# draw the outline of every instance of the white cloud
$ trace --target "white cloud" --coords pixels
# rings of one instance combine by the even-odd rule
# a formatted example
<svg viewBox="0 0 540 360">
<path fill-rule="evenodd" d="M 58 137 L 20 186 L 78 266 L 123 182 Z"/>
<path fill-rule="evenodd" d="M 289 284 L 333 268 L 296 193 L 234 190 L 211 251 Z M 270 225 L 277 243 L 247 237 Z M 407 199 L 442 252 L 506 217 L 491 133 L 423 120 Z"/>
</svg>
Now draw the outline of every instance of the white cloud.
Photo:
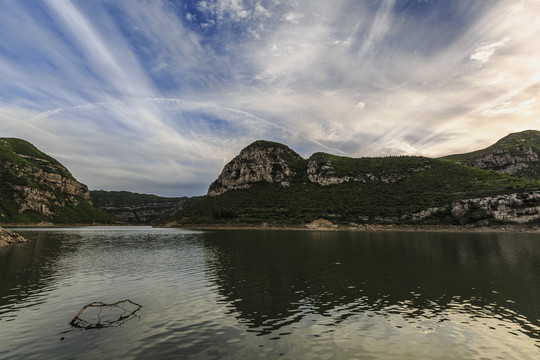
<svg viewBox="0 0 540 360">
<path fill-rule="evenodd" d="M 504 39 L 496 42 L 487 43 L 475 49 L 474 53 L 470 55 L 470 60 L 475 60 L 483 64 L 489 61 L 490 59 L 495 53 L 499 48 L 503 47 L 506 43 L 510 41 L 509 37 Z"/>
<path fill-rule="evenodd" d="M 383 0 L 381 4 L 379 9 L 376 14 L 370 29 L 362 45 L 361 51 L 364 55 L 367 51 L 371 50 L 376 43 L 382 41 L 385 35 L 389 29 L 391 25 L 392 19 L 392 13 L 395 0 Z"/>
<path fill-rule="evenodd" d="M 497 105 L 483 111 L 482 114 L 483 116 L 492 117 L 517 113 L 517 114 L 525 116 L 534 115 L 538 114 L 536 99 L 534 98 L 519 103 L 515 103 L 511 101 L 508 101 Z"/>
<path fill-rule="evenodd" d="M 436 156 L 479 149 L 512 131 L 538 127 L 538 97 L 540 93 L 540 49 L 533 47 L 540 34 L 540 2 L 509 1 L 486 4 L 455 1 L 446 23 L 434 21 L 434 17 L 394 11 L 401 2 L 389 1 L 376 2 L 303 0 L 293 2 L 199 1 L 188 15 L 182 7 L 167 2 L 123 1 L 94 4 L 52 0 L 38 10 L 51 16 L 49 24 L 22 2 L 9 2 L 0 14 L 0 34 L 6 41 L 0 45 L 0 131 L 4 135 L 24 137 L 65 163 L 76 176 L 93 188 L 103 187 L 172 195 L 203 193 L 225 164 L 243 147 L 258 139 L 281 141 L 309 156 L 314 150 L 356 156 L 409 153 Z"/>
</svg>

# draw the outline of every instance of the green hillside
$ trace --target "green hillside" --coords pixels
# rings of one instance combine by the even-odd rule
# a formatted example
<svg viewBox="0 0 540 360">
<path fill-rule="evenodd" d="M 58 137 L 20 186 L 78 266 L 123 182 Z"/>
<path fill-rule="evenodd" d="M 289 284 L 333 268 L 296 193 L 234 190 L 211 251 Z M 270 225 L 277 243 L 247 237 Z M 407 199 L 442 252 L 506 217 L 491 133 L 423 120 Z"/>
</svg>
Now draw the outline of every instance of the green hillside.
<svg viewBox="0 0 540 360">
<path fill-rule="evenodd" d="M 484 169 L 508 173 L 516 176 L 540 179 L 540 131 L 532 130 L 519 132 L 510 134 L 496 142 L 496 143 L 484 149 L 468 153 L 451 155 L 442 158 L 455 162 Z"/>
<path fill-rule="evenodd" d="M 540 188 L 540 184 L 537 180 L 518 178 L 492 171 L 487 171 L 457 164 L 448 160 L 409 156 L 377 158 L 349 158 L 321 153 L 317 153 L 304 162 L 302 174 L 306 174 L 308 164 L 327 164 L 318 174 L 324 176 L 329 174 L 337 178 L 350 177 L 358 180 L 325 186 L 309 181 L 307 176 L 296 176 L 291 186 L 283 187 L 277 184 L 261 183 L 254 184 L 248 189 L 229 191 L 214 197 L 207 196 L 196 200 L 171 218 L 181 224 L 231 224 L 271 222 L 300 224 L 324 217 L 336 223 L 407 223 L 414 222 L 410 215 L 432 207 L 444 207 L 452 202 L 465 199 L 535 190 Z M 453 223 L 457 221 L 443 212 L 422 221 L 429 223 Z M 483 217 L 482 212 L 470 216 Z"/>
<path fill-rule="evenodd" d="M 108 213 L 93 206 L 86 186 L 78 182 L 65 167 L 56 160 L 44 153 L 28 142 L 20 139 L 12 138 L 0 138 L 0 223 L 35 223 L 43 221 L 57 223 L 110 223 L 118 221 Z"/>
<path fill-rule="evenodd" d="M 179 210 L 191 198 L 185 197 L 177 197 L 173 198 L 165 197 L 149 194 L 142 194 L 125 191 L 115 191 L 93 190 L 89 193 L 91 193 L 93 204 L 98 207 L 105 210 L 118 218 L 124 222 L 134 224 L 150 224 L 164 217 L 169 216 L 175 211 Z"/>
<path fill-rule="evenodd" d="M 16 138 L 0 138 L 0 160 L 4 165 L 11 164 L 10 167 L 14 165 L 21 167 L 30 166 L 38 168 L 45 172 L 58 174 L 67 178 L 74 179 L 70 172 L 61 164 L 57 160 L 42 152 L 30 143 L 24 140 Z"/>
</svg>

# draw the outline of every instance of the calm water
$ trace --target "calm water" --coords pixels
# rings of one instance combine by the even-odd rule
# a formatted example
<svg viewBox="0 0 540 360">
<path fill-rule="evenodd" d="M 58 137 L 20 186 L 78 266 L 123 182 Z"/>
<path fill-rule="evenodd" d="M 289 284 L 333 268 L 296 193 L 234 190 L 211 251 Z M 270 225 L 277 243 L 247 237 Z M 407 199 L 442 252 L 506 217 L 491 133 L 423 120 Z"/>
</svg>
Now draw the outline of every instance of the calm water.
<svg viewBox="0 0 540 360">
<path fill-rule="evenodd" d="M 191 232 L 177 229 L 125 228 L 93 228 L 19 230 L 33 242 L 0 250 L 0 359 L 7 359 L 403 359 L 536 359 L 540 357 L 540 234 L 487 234 L 242 231 Z M 93 301 L 111 302 L 127 298 L 144 306 L 132 317 L 115 327 L 85 330 L 71 327 L 69 323 L 82 306 Z M 104 309 L 100 316 L 116 316 L 112 311 Z"/>
</svg>

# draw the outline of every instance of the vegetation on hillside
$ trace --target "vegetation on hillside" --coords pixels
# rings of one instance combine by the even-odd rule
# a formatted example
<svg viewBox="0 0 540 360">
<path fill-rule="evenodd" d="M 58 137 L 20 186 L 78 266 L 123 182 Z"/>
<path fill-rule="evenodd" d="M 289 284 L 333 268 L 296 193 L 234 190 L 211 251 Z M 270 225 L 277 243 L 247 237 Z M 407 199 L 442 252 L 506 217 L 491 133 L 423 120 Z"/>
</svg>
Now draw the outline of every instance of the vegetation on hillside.
<svg viewBox="0 0 540 360">
<path fill-rule="evenodd" d="M 92 202 L 97 206 L 102 207 L 112 206 L 116 207 L 125 206 L 131 206 L 145 204 L 162 204 L 169 203 L 176 200 L 179 201 L 187 198 L 185 197 L 174 197 L 176 198 L 162 197 L 151 194 L 143 194 L 126 191 L 116 191 L 92 190 L 91 193 Z"/>
<path fill-rule="evenodd" d="M 7 162 L 21 166 L 30 166 L 38 168 L 45 172 L 58 174 L 67 178 L 74 179 L 72 175 L 60 162 L 48 155 L 42 152 L 30 143 L 24 140 L 16 138 L 0 138 L 0 164 L 5 165 Z"/>
<path fill-rule="evenodd" d="M 60 190 L 52 188 L 35 177 L 25 175 L 21 176 L 19 171 L 31 169 L 32 173 L 39 173 L 58 174 L 64 178 L 76 181 L 68 170 L 55 159 L 44 153 L 28 142 L 20 139 L 12 138 L 0 138 L 0 223 L 37 223 L 42 221 L 65 224 L 70 223 L 113 223 L 119 221 L 111 215 L 95 207 L 82 197 L 64 193 Z M 20 211 L 24 196 L 28 196 L 37 202 L 36 195 L 24 195 L 24 190 L 15 190 L 21 188 L 31 189 L 41 196 L 46 193 L 51 214 L 47 216 L 37 211 L 28 209 Z"/>
<path fill-rule="evenodd" d="M 183 205 L 191 199 L 187 197 L 162 197 L 150 194 L 142 194 L 125 191 L 114 191 L 95 190 L 90 191 L 92 199 L 94 205 L 103 209 L 125 222 L 133 224 L 152 224 L 162 221 L 183 206 Z"/>
<path fill-rule="evenodd" d="M 533 151 L 536 155 L 540 154 L 540 131 L 532 130 L 519 132 L 510 134 L 501 139 L 494 144 L 486 148 L 468 153 L 451 155 L 441 158 L 466 165 L 473 166 L 480 160 L 493 155 L 498 155 L 505 154 L 516 159 L 523 159 L 531 155 L 534 159 Z M 540 161 L 535 161 L 526 161 L 526 165 L 516 171 L 515 176 L 526 177 L 540 179 Z M 500 167 L 504 169 L 505 164 Z M 512 160 L 506 159 L 509 160 L 512 164 Z"/>
<path fill-rule="evenodd" d="M 274 184 L 262 183 L 255 184 L 249 189 L 230 191 L 216 197 L 203 197 L 195 200 L 188 206 L 174 215 L 172 219 L 180 224 L 251 223 L 271 222 L 284 223 L 305 223 L 321 218 L 326 218 L 336 223 L 412 222 L 408 215 L 433 207 L 444 206 L 453 201 L 477 197 L 503 194 L 520 191 L 528 191 L 540 188 L 540 183 L 535 180 L 512 177 L 508 175 L 461 165 L 445 160 L 405 156 L 401 157 L 367 158 L 355 159 L 320 153 L 316 153 L 313 159 L 330 159 L 335 173 L 341 176 L 357 176 L 368 173 L 373 175 L 376 180 L 353 181 L 327 186 L 321 186 L 308 181 L 306 176 L 298 176 L 289 188 Z M 428 220 L 445 224 L 456 220 L 440 218 Z M 382 181 L 380 177 L 391 180 L 386 182 Z M 306 174 L 305 167 L 299 174 Z"/>
</svg>

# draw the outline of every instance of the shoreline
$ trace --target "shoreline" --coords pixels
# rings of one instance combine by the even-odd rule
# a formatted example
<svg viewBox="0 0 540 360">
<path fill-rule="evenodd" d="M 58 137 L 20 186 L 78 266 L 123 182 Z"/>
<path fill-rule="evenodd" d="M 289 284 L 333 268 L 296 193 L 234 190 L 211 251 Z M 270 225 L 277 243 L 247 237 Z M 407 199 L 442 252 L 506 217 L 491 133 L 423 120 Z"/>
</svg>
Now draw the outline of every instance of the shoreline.
<svg viewBox="0 0 540 360">
<path fill-rule="evenodd" d="M 446 225 L 422 225 L 386 224 L 338 225 L 334 224 L 330 225 L 316 225 L 306 224 L 290 225 L 262 223 L 264 224 L 207 224 L 201 225 L 189 224 L 166 224 L 159 227 L 172 228 L 177 228 L 193 230 L 253 230 L 276 231 L 335 231 L 382 232 L 386 231 L 407 232 L 436 232 L 477 233 L 540 233 L 540 227 L 521 224 L 511 224 L 491 226 Z"/>
<path fill-rule="evenodd" d="M 259 224 L 249 224 L 245 223 L 237 224 L 186 224 L 170 223 L 158 225 L 153 225 L 143 224 L 139 225 L 131 224 L 82 224 L 78 223 L 72 224 L 34 223 L 35 224 L 0 223 L 0 228 L 9 228 L 13 229 L 22 228 L 58 228 L 81 227 L 139 227 L 150 226 L 154 228 L 177 228 L 191 230 L 253 230 L 276 231 L 341 231 L 378 232 L 385 231 L 408 232 L 440 232 L 473 233 L 540 233 L 540 225 L 514 224 L 495 225 L 491 226 L 465 225 L 424 225 L 394 224 L 335 224 L 327 220 L 321 219 L 305 224 L 293 224 L 271 223 L 264 222 Z"/>
</svg>

